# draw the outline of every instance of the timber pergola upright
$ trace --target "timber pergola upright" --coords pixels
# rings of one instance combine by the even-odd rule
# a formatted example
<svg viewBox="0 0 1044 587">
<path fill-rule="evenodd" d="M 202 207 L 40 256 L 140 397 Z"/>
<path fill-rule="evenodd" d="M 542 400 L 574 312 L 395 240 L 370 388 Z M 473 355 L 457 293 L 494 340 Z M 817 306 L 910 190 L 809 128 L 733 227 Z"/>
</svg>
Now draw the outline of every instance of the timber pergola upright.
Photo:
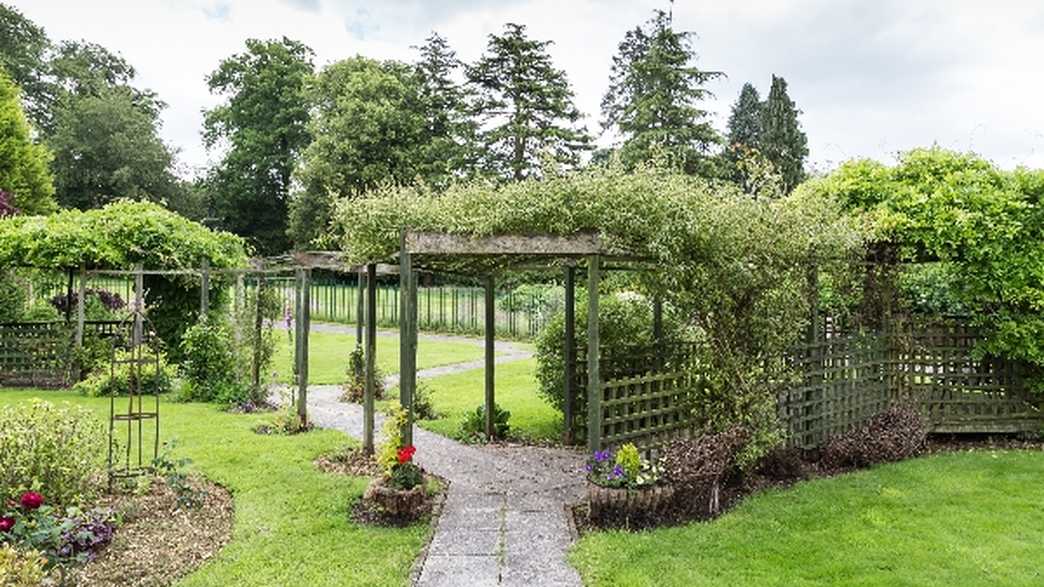
<svg viewBox="0 0 1044 587">
<path fill-rule="evenodd" d="M 601 397 L 598 309 L 598 288 L 602 271 L 615 268 L 606 263 L 640 263 L 645 260 L 607 247 L 597 233 L 578 233 L 570 235 L 512 235 L 475 236 L 405 230 L 401 234 L 399 255 L 400 297 L 400 402 L 408 416 L 402 433 L 404 443 L 412 445 L 413 401 L 416 389 L 417 321 L 417 272 L 422 270 L 483 278 L 485 291 L 484 325 L 485 335 L 485 433 L 488 438 L 495 437 L 495 388 L 494 383 L 495 353 L 495 277 L 502 271 L 562 268 L 564 272 L 565 293 L 564 380 L 566 441 L 572 442 L 576 402 L 575 375 L 576 349 L 574 328 L 576 267 L 582 264 L 587 268 L 587 445 L 592 451 L 601 449 Z M 654 314 L 654 331 L 660 333 L 660 303 L 657 297 Z M 619 267 L 634 270 L 633 266 Z"/>
</svg>

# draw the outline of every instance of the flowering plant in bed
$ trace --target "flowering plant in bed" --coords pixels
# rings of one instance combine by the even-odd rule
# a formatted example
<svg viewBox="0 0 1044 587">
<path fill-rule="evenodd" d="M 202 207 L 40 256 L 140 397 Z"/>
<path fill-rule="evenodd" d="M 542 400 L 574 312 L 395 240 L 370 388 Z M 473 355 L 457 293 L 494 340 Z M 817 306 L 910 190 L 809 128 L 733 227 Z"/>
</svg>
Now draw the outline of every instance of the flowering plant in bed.
<svg viewBox="0 0 1044 587">
<path fill-rule="evenodd" d="M 81 563 L 92 559 L 97 551 L 110 542 L 115 526 L 112 512 L 105 509 L 83 511 L 76 507 L 58 508 L 47 504 L 44 495 L 34 491 L 26 491 L 0 515 L 0 543 L 9 544 L 19 550 L 42 553 L 48 568 L 69 563 Z"/>
<path fill-rule="evenodd" d="M 400 408 L 393 408 L 386 420 L 383 429 L 384 441 L 377 451 L 377 460 L 383 471 L 382 476 L 372 481 L 363 498 L 375 505 L 386 517 L 399 521 L 407 521 L 415 519 L 426 513 L 430 505 L 426 484 L 427 477 L 424 472 L 413 460 L 416 450 L 412 445 L 402 446 L 401 430 L 406 420 L 406 413 Z"/>
<path fill-rule="evenodd" d="M 657 518 L 670 503 L 674 493 L 670 486 L 661 482 L 661 471 L 658 465 L 642 457 L 636 446 L 628 443 L 613 452 L 606 450 L 594 452 L 586 468 L 588 482 L 588 502 L 590 519 L 596 524 L 610 526 L 628 526 Z"/>
</svg>

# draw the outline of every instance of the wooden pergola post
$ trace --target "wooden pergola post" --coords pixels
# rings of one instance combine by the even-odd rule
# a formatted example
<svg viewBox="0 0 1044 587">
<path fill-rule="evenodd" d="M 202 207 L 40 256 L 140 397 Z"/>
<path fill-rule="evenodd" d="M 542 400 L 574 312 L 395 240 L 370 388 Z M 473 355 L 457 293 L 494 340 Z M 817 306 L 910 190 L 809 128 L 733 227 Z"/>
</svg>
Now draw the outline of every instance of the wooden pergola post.
<svg viewBox="0 0 1044 587">
<path fill-rule="evenodd" d="M 576 394 L 575 368 L 576 358 L 575 327 L 575 265 L 569 264 L 564 269 L 565 305 L 564 346 L 563 350 L 564 364 L 564 415 L 565 435 L 564 440 L 566 444 L 573 444 L 575 440 L 574 428 L 575 420 Z"/>
<path fill-rule="evenodd" d="M 79 278 L 76 317 L 75 343 L 77 349 L 82 348 L 83 345 L 85 322 L 86 286 L 87 276 L 85 265 L 81 264 L 79 271 Z"/>
<path fill-rule="evenodd" d="M 366 312 L 365 370 L 365 383 L 363 407 L 364 413 L 363 449 L 365 454 L 374 454 L 374 406 L 376 386 L 375 375 L 376 347 L 376 288 L 377 284 L 376 275 L 376 265 L 372 263 L 367 265 Z"/>
<path fill-rule="evenodd" d="M 297 327 L 297 363 L 298 377 L 297 412 L 302 424 L 307 424 L 307 389 L 309 376 L 308 372 L 310 316 L 310 269 L 296 269 L 297 283 L 299 293 L 299 300 Z"/>
<path fill-rule="evenodd" d="M 209 307 L 210 270 L 210 264 L 209 259 L 203 259 L 201 270 L 201 283 L 200 306 L 200 312 L 202 316 L 208 315 Z"/>
<path fill-rule="evenodd" d="M 402 441 L 405 446 L 412 445 L 413 399 L 416 386 L 417 288 L 417 281 L 412 269 L 412 259 L 405 241 L 405 233 L 403 233 L 400 249 L 400 280 L 401 300 L 400 329 L 400 404 L 408 416 L 401 432 Z"/>
<path fill-rule="evenodd" d="M 601 259 L 599 255 L 590 255 L 588 263 L 588 275 L 587 294 L 588 298 L 587 321 L 587 401 L 588 449 L 593 452 L 601 449 L 601 405 L 602 393 L 600 371 L 599 340 L 599 315 L 598 311 L 599 303 L 598 288 L 600 279 Z"/>
<path fill-rule="evenodd" d="M 493 276 L 488 276 L 485 281 L 484 327 L 485 341 L 485 419 L 484 426 L 487 439 L 493 439 L 495 435 L 495 339 L 496 332 L 495 313 L 495 282 Z"/>
<path fill-rule="evenodd" d="M 358 281 L 356 307 L 356 344 L 359 345 L 363 344 L 364 312 L 364 305 L 365 285 L 364 287 L 365 273 L 361 268 L 357 273 Z"/>
<path fill-rule="evenodd" d="M 256 292 L 254 319 L 254 323 L 252 375 L 252 386 L 255 391 L 261 390 L 261 341 L 263 325 L 263 315 L 262 300 L 266 284 L 265 274 L 260 272 L 256 286 Z"/>
</svg>

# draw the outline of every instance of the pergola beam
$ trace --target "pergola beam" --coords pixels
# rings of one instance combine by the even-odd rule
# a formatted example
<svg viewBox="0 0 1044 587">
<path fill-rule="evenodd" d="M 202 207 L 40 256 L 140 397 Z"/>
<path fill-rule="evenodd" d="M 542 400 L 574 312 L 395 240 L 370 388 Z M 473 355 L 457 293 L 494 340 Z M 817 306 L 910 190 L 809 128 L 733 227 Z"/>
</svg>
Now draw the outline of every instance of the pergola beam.
<svg viewBox="0 0 1044 587">
<path fill-rule="evenodd" d="M 605 252 L 599 235 L 595 233 L 580 233 L 568 236 L 546 235 L 501 235 L 480 237 L 442 233 L 406 231 L 404 238 L 404 249 L 413 255 L 482 256 L 512 256 L 581 257 Z"/>
</svg>

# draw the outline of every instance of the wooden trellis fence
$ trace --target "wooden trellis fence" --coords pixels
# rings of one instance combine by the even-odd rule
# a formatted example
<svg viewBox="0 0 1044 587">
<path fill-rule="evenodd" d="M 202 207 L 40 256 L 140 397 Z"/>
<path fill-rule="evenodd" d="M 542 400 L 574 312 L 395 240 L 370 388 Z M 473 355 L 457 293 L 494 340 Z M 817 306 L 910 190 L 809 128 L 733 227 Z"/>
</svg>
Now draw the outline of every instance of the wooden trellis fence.
<svg viewBox="0 0 1044 587">
<path fill-rule="evenodd" d="M 0 385 L 11 386 L 60 387 L 69 385 L 73 380 L 75 366 L 72 351 L 74 347 L 75 325 L 64 321 L 0 323 Z M 117 321 L 84 321 L 84 331 L 87 337 L 103 338 L 115 336 L 121 323 Z"/>
<path fill-rule="evenodd" d="M 1038 431 L 1044 423 L 1044 399 L 1026 389 L 1024 369 L 1019 363 L 995 358 L 976 358 L 973 351 L 981 336 L 977 329 L 956 319 L 923 324 L 903 320 L 886 333 L 854 334 L 844 332 L 827 321 L 814 342 L 799 345 L 783 358 L 797 375 L 794 383 L 778 384 L 778 414 L 790 445 L 808 450 L 820 446 L 831 436 L 853 429 L 898 401 L 917 405 L 928 420 L 931 433 L 1010 433 Z M 676 343 L 659 349 L 602 349 L 601 420 L 600 428 L 603 447 L 631 442 L 648 451 L 670 439 L 694 433 L 693 399 L 702 383 L 692 368 L 693 345 Z M 577 386 L 585 385 L 584 359 L 576 361 Z"/>
</svg>

